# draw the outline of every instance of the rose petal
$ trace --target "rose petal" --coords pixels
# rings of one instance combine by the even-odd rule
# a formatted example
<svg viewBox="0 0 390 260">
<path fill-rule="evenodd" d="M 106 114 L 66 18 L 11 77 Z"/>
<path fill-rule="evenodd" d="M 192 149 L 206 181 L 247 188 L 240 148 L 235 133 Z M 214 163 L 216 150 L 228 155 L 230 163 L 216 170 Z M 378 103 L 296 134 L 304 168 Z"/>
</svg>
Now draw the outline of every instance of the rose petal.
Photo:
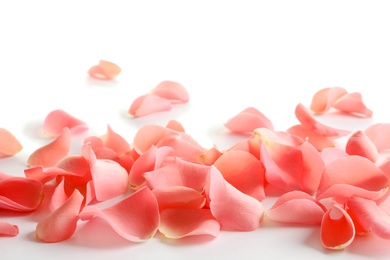
<svg viewBox="0 0 390 260">
<path fill-rule="evenodd" d="M 166 209 L 161 212 L 161 222 L 159 230 L 165 237 L 170 238 L 176 239 L 181 238 L 188 236 L 199 235 L 210 235 L 214 237 L 218 236 L 220 229 L 220 224 L 215 219 L 211 213 L 209 209 L 189 209 L 176 208 L 172 209 Z"/>
<path fill-rule="evenodd" d="M 224 179 L 222 175 L 215 166 L 211 166 L 209 185 L 206 191 L 210 201 L 209 203 L 210 209 L 212 214 L 220 224 L 222 230 L 243 231 L 252 231 L 258 228 L 263 219 L 264 209 L 261 203 L 256 199 L 239 191 L 239 190 L 235 188 Z"/>
<path fill-rule="evenodd" d="M 331 88 L 326 88 L 322 89 L 315 93 L 312 99 L 310 107 L 311 110 L 316 113 L 324 113 L 328 111 L 334 104 L 337 100 L 346 94 L 347 94 L 347 92 L 344 88 L 338 87 L 329 87 Z"/>
<path fill-rule="evenodd" d="M 333 105 L 333 107 L 345 113 L 357 114 L 366 117 L 371 117 L 373 113 L 370 109 L 367 108 L 362 99 L 362 95 L 359 93 L 356 92 L 352 93 L 348 93 L 344 95 L 336 101 Z"/>
<path fill-rule="evenodd" d="M 327 165 L 335 160 L 349 156 L 349 154 L 345 152 L 345 151 L 338 148 L 326 148 L 321 151 L 321 157 L 326 165 Z"/>
<path fill-rule="evenodd" d="M 351 135 L 348 140 L 345 149 L 348 154 L 353 155 L 357 155 L 362 156 L 368 159 L 373 162 L 376 162 L 378 159 L 378 153 L 377 149 L 374 144 L 363 131 L 357 131 Z"/>
<path fill-rule="evenodd" d="M 0 220 L 0 237 L 3 236 L 8 236 L 13 237 L 18 235 L 19 233 L 19 229 L 17 225 L 13 225 L 5 221 Z"/>
<path fill-rule="evenodd" d="M 53 141 L 48 144 L 41 147 L 34 151 L 29 157 L 27 161 L 27 165 L 31 167 L 42 165 L 41 166 L 45 168 L 53 166 L 57 163 L 69 153 L 71 144 L 70 131 L 66 126 L 57 137 Z"/>
<path fill-rule="evenodd" d="M 303 139 L 306 140 L 314 146 L 319 151 L 321 151 L 326 148 L 333 147 L 335 146 L 332 138 L 327 136 L 321 135 L 316 132 L 309 129 L 302 125 L 296 125 L 287 129 L 287 132 L 294 135 L 298 136 Z"/>
<path fill-rule="evenodd" d="M 152 95 L 153 94 L 169 100 L 174 103 L 184 103 L 189 101 L 189 96 L 188 92 L 184 87 L 184 86 L 179 83 L 172 81 L 170 81 L 166 80 L 168 81 L 163 81 L 158 84 L 155 88 L 151 90 Z"/>
<path fill-rule="evenodd" d="M 128 111 L 128 113 L 136 117 L 140 117 L 159 112 L 167 111 L 171 109 L 173 107 L 172 106 L 171 102 L 167 99 L 161 97 L 154 94 L 148 94 L 140 96 L 134 100 L 130 107 Z"/>
<path fill-rule="evenodd" d="M 104 147 L 111 149 L 117 153 L 118 154 L 122 154 L 127 152 L 131 149 L 130 145 L 126 140 L 125 138 L 113 131 L 111 127 L 108 124 L 107 129 L 107 133 L 104 135 L 99 137 L 102 139 Z"/>
<path fill-rule="evenodd" d="M 44 133 L 50 136 L 58 136 L 65 127 L 69 128 L 69 129 L 72 134 L 76 134 L 84 131 L 88 129 L 88 127 L 86 123 L 78 119 L 66 112 L 60 109 L 58 109 L 50 112 L 46 117 L 43 123 L 42 129 Z"/>
<path fill-rule="evenodd" d="M 257 128 L 263 128 L 274 129 L 272 122 L 263 114 L 260 111 L 253 107 L 248 107 L 233 117 L 228 120 L 225 125 L 230 131 L 238 133 L 252 133 Z"/>
<path fill-rule="evenodd" d="M 176 120 L 171 120 L 167 123 L 166 128 L 167 128 L 171 129 L 177 132 L 183 132 L 184 134 L 185 130 L 182 124 Z"/>
<path fill-rule="evenodd" d="M 104 60 L 100 60 L 98 65 L 92 66 L 88 71 L 89 74 L 92 78 L 104 80 L 111 80 L 118 76 L 121 72 L 121 68 L 117 65 L 111 62 Z"/>
<path fill-rule="evenodd" d="M 390 130 L 390 123 L 376 123 L 378 124 L 374 124 L 367 128 L 364 132 L 367 136 L 374 144 L 379 152 L 380 152 L 386 149 L 390 149 L 390 140 L 389 136 Z"/>
<path fill-rule="evenodd" d="M 325 248 L 340 250 L 345 248 L 352 243 L 355 236 L 355 230 L 354 225 L 352 220 L 348 214 L 343 208 L 338 205 L 333 205 L 324 215 L 322 220 L 321 227 L 321 242 Z"/>
<path fill-rule="evenodd" d="M 104 220 L 112 227 L 114 231 L 127 240 L 135 242 L 141 242 L 153 237 L 157 230 L 160 222 L 159 210 L 156 198 L 146 186 L 138 190 L 126 198 L 115 204 L 105 209 L 101 210 L 95 206 L 85 206 L 80 215 L 81 220 L 88 220 L 94 217 L 98 217 Z"/>
<path fill-rule="evenodd" d="M 158 202 L 159 207 L 160 211 L 169 208 L 191 208 L 198 209 L 202 208 L 205 204 L 206 200 L 204 196 L 200 193 L 191 188 L 183 186 L 173 186 L 171 187 L 158 187 L 152 190 L 152 191 Z"/>
<path fill-rule="evenodd" d="M 0 128 L 0 158 L 2 157 L 6 157 L 14 155 L 19 152 L 23 148 L 21 144 L 12 133 L 7 130 L 3 128 Z"/>
<path fill-rule="evenodd" d="M 78 190 L 75 190 L 73 193 L 65 203 L 55 211 L 39 221 L 36 227 L 36 236 L 39 241 L 50 243 L 63 241 L 71 237 L 74 233 L 77 227 L 77 222 L 80 218 L 78 217 L 84 198 Z"/>
</svg>

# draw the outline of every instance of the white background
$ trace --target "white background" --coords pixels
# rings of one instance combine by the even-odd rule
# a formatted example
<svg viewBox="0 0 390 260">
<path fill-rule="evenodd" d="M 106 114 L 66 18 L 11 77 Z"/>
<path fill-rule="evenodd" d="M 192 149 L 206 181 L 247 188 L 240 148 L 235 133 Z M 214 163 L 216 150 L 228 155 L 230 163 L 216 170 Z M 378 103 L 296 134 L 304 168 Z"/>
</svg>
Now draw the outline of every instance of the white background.
<svg viewBox="0 0 390 260">
<path fill-rule="evenodd" d="M 183 124 L 187 132 L 205 147 L 217 146 L 223 150 L 246 136 L 231 135 L 223 125 L 226 120 L 249 106 L 254 106 L 272 120 L 276 129 L 282 131 L 298 122 L 294 115 L 294 109 L 298 102 L 308 106 L 314 93 L 322 88 L 336 86 L 344 87 L 350 92 L 360 92 L 367 106 L 374 111 L 373 118 L 367 119 L 334 115 L 325 115 L 317 119 L 327 124 L 353 130 L 363 129 L 375 122 L 390 122 L 388 89 L 390 85 L 390 6 L 384 1 L 95 1 L 14 1 L 0 2 L 0 126 L 12 132 L 24 146 L 22 151 L 13 157 L 0 160 L 0 171 L 22 177 L 29 153 L 51 140 L 43 136 L 40 128 L 43 120 L 50 111 L 60 108 L 88 123 L 90 135 L 104 135 L 108 124 L 130 142 L 141 125 L 152 123 L 164 125 L 172 118 Z M 285 227 L 266 222 L 256 231 L 247 233 L 223 232 L 215 239 L 188 238 L 178 241 L 170 241 L 157 237 L 141 244 L 131 243 L 123 239 L 102 223 L 81 226 L 69 241 L 53 244 L 43 244 L 34 240 L 35 219 L 33 214 L 19 215 L 0 211 L 0 217 L 20 226 L 20 234 L 13 238 L 0 238 L 0 259 L 7 259 L 87 259 L 127 258 L 132 259 L 239 259 L 358 259 L 385 258 L 390 256 L 389 242 L 372 236 L 356 239 L 347 249 L 340 252 L 329 251 L 322 248 L 317 227 Z M 145 94 L 163 80 L 172 80 L 182 83 L 190 93 L 190 103 L 176 106 L 170 111 L 134 120 L 127 112 L 133 100 L 140 95 Z M 108 82 L 91 80 L 85 72 L 101 59 L 113 61 L 123 69 L 115 81 Z M 75 142 L 73 152 L 78 152 L 79 143 Z"/>
</svg>

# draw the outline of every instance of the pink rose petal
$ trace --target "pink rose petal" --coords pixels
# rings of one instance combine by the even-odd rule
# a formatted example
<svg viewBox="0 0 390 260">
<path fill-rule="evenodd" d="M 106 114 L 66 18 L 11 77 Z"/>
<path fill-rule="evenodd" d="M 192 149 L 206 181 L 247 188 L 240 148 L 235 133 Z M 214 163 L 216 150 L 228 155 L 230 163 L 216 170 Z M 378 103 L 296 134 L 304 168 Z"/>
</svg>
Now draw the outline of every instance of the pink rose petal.
<svg viewBox="0 0 390 260">
<path fill-rule="evenodd" d="M 343 249 L 350 245 L 354 239 L 355 235 L 355 230 L 353 222 L 351 218 L 343 208 L 338 205 L 333 205 L 333 207 L 331 208 L 324 214 L 321 225 L 321 241 L 324 247 L 330 249 L 334 249 L 338 250 Z"/>
<path fill-rule="evenodd" d="M 378 153 L 377 149 L 374 144 L 367 136 L 364 132 L 361 131 L 357 131 L 350 136 L 347 142 L 346 147 L 345 149 L 348 154 L 353 155 L 357 155 L 362 156 L 368 159 L 373 162 L 376 162 L 378 159 Z"/>
<path fill-rule="evenodd" d="M 367 108 L 362 99 L 362 95 L 359 93 L 355 92 L 353 93 L 349 93 L 344 95 L 336 101 L 333 105 L 333 107 L 345 113 L 356 114 L 360 115 L 364 117 L 371 117 L 373 113 L 370 109 Z"/>
<path fill-rule="evenodd" d="M 78 190 L 75 190 L 74 192 L 64 204 L 56 210 L 47 216 L 39 221 L 36 227 L 36 235 L 37 239 L 43 242 L 49 243 L 58 242 L 66 240 L 71 237 L 74 233 L 77 227 L 77 222 L 79 219 L 79 214 L 84 198 Z"/>
<path fill-rule="evenodd" d="M 192 209 L 174 208 L 172 209 L 166 209 L 161 212 L 161 222 L 159 230 L 165 237 L 175 239 L 182 238 L 187 236 L 200 235 L 209 235 L 214 237 L 218 236 L 220 229 L 220 224 L 215 219 L 211 213 L 209 209 Z"/>
<path fill-rule="evenodd" d="M 166 80 L 168 81 L 163 81 L 158 84 L 155 88 L 151 90 L 152 95 L 153 94 L 169 100 L 174 103 L 184 103 L 189 101 L 189 96 L 188 92 L 185 88 L 184 86 L 177 82 Z"/>
<path fill-rule="evenodd" d="M 166 99 L 154 94 L 147 94 L 145 95 L 140 96 L 134 100 L 130 107 L 128 111 L 128 113 L 136 117 L 140 117 L 159 112 L 171 110 L 172 106 L 171 102 L 167 99 Z"/>
<path fill-rule="evenodd" d="M 173 186 L 171 187 L 158 187 L 152 190 L 152 191 L 158 202 L 159 207 L 160 211 L 169 208 L 191 208 L 198 209 L 202 208 L 205 204 L 206 200 L 204 196 L 200 193 L 191 188 L 183 186 Z"/>
<path fill-rule="evenodd" d="M 378 124 L 374 124 L 367 128 L 364 132 L 367 136 L 374 144 L 379 152 L 380 152 L 386 149 L 390 149 L 390 140 L 389 136 L 390 130 L 390 123 L 376 123 Z"/>
<path fill-rule="evenodd" d="M 13 225 L 5 221 L 0 220 L 0 237 L 4 236 L 8 236 L 13 237 L 18 235 L 19 233 L 19 229 L 17 225 Z"/>
<path fill-rule="evenodd" d="M 171 129 L 177 132 L 183 132 L 184 134 L 185 130 L 183 126 L 179 121 L 175 120 L 171 120 L 167 123 L 166 128 L 167 128 Z"/>
<path fill-rule="evenodd" d="M 70 135 L 70 131 L 66 126 L 57 137 L 53 141 L 48 144 L 41 147 L 34 151 L 29 157 L 27 161 L 28 166 L 32 167 L 35 166 L 41 166 L 45 168 L 53 166 L 68 154 L 70 150 L 71 142 Z"/>
<path fill-rule="evenodd" d="M 321 151 L 326 148 L 333 147 L 335 146 L 332 137 L 329 137 L 319 134 L 316 132 L 302 125 L 296 125 L 287 129 L 287 132 L 294 135 L 298 136 L 303 139 L 308 141 L 310 143 L 319 151 Z"/>
<path fill-rule="evenodd" d="M 159 227 L 160 221 L 159 209 L 156 199 L 152 193 L 146 186 L 138 190 L 126 198 L 115 204 L 105 209 L 101 210 L 95 206 L 85 206 L 80 215 L 81 220 L 88 220 L 94 217 L 98 217 L 104 220 L 112 227 L 114 231 L 127 240 L 135 242 L 141 242 L 153 237 Z"/>
<path fill-rule="evenodd" d="M 130 144 L 120 135 L 112 130 L 112 129 L 108 124 L 107 129 L 107 133 L 104 135 L 99 137 L 103 140 L 103 143 L 104 147 L 111 149 L 117 153 L 118 154 L 122 154 L 128 152 L 131 148 Z"/>
<path fill-rule="evenodd" d="M 338 87 L 329 87 L 331 88 L 326 88 L 322 89 L 315 93 L 312 99 L 310 107 L 311 110 L 316 113 L 324 113 L 328 111 L 333 106 L 336 101 L 346 94 L 347 94 L 347 92 L 344 88 Z"/>
<path fill-rule="evenodd" d="M 66 112 L 60 109 L 58 109 L 50 112 L 46 117 L 43 123 L 42 129 L 44 133 L 50 136 L 58 136 L 65 127 L 69 128 L 69 129 L 72 134 L 76 134 L 84 131 L 88 129 L 88 127 L 86 123 L 78 119 Z"/>
<path fill-rule="evenodd" d="M 0 128 L 0 158 L 14 155 L 19 152 L 23 148 L 21 144 L 12 133 L 7 130 L 3 128 Z"/>
<path fill-rule="evenodd" d="M 270 129 L 274 129 L 272 122 L 264 115 L 254 107 L 248 107 L 230 119 L 225 123 L 225 127 L 226 127 L 233 132 L 240 133 L 252 133 L 256 128 L 260 128 L 264 127 Z"/>
<path fill-rule="evenodd" d="M 93 78 L 103 80 L 111 80 L 118 76 L 121 72 L 121 68 L 117 65 L 115 63 L 104 60 L 100 60 L 98 64 L 94 66 L 93 66 L 88 70 L 88 74 Z"/>
</svg>

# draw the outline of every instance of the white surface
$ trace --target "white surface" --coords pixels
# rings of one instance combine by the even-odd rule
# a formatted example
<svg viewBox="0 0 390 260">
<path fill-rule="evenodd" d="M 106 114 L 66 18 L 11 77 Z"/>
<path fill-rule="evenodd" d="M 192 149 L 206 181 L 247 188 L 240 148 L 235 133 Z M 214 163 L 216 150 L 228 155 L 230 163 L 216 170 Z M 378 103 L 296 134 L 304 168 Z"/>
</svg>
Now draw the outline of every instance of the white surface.
<svg viewBox="0 0 390 260">
<path fill-rule="evenodd" d="M 388 97 L 390 62 L 390 25 L 389 6 L 383 1 L 158 1 L 1 1 L 0 6 L 0 126 L 12 132 L 23 143 L 24 149 L 14 157 L 0 160 L 0 171 L 22 176 L 29 153 L 49 141 L 41 135 L 39 127 L 49 111 L 61 108 L 88 123 L 90 136 L 104 134 L 108 125 L 131 142 L 138 127 L 150 123 L 165 125 L 170 119 L 177 119 L 202 146 L 210 147 L 214 144 L 224 149 L 244 137 L 230 135 L 223 125 L 226 120 L 248 106 L 256 107 L 272 120 L 277 130 L 285 130 L 297 122 L 293 110 L 298 102 L 309 105 L 313 93 L 324 87 L 339 86 L 362 93 L 365 104 L 374 111 L 373 119 L 333 116 L 322 116 L 319 120 L 333 126 L 339 126 L 354 130 L 363 129 L 374 122 L 390 122 Z M 65 242 L 50 244 L 36 242 L 33 235 L 36 223 L 33 213 L 22 216 L 0 211 L 0 217 L 20 226 L 20 234 L 13 238 L 0 238 L 0 259 L 7 259 L 109 259 L 149 259 L 153 258 L 172 259 L 360 259 L 385 258 L 390 256 L 389 242 L 372 236 L 356 239 L 345 251 L 335 252 L 324 250 L 320 243 L 318 227 L 282 227 L 266 222 L 256 231 L 247 233 L 223 232 L 214 240 L 187 238 L 180 241 L 167 241 L 158 237 L 141 244 L 130 243 L 118 236 L 109 228 L 98 223 L 80 227 L 72 238 Z M 182 83 L 190 93 L 190 103 L 176 106 L 171 111 L 137 119 L 131 118 L 127 111 L 134 98 L 146 93 L 162 80 L 173 80 Z M 104 59 L 117 63 L 123 71 L 114 82 L 91 81 L 85 72 L 100 59 Z M 265 201 L 266 208 L 271 204 Z M 76 141 L 74 151 L 78 148 Z"/>
</svg>

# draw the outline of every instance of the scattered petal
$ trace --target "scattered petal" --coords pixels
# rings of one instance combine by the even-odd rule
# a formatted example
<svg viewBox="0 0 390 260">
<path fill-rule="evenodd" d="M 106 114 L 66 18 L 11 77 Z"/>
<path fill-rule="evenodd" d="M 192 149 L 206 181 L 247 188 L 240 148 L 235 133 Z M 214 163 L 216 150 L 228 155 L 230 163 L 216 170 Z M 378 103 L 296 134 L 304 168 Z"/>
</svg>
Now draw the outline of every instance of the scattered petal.
<svg viewBox="0 0 390 260">
<path fill-rule="evenodd" d="M 152 190 L 152 191 L 158 202 L 159 207 L 160 211 L 169 208 L 189 208 L 198 209 L 202 208 L 205 204 L 206 200 L 204 196 L 200 193 L 191 188 L 183 186 L 173 186 L 171 187 L 159 187 Z"/>
<path fill-rule="evenodd" d="M 93 78 L 103 80 L 111 80 L 118 76 L 121 72 L 121 68 L 117 65 L 111 62 L 104 60 L 100 60 L 98 65 L 92 66 L 88 71 L 89 75 Z"/>
<path fill-rule="evenodd" d="M 17 236 L 19 233 L 19 229 L 17 225 L 13 225 L 5 221 L 0 220 L 0 237 L 5 236 L 11 236 L 9 237 Z"/>
<path fill-rule="evenodd" d="M 373 113 L 370 109 L 367 108 L 362 99 L 362 95 L 359 93 L 355 92 L 353 93 L 349 93 L 344 95 L 336 101 L 333 105 L 333 107 L 345 113 L 353 114 L 357 114 L 362 116 L 365 117 L 371 117 Z"/>
<path fill-rule="evenodd" d="M 378 124 L 374 124 L 367 128 L 364 132 L 367 136 L 374 144 L 379 152 L 380 152 L 386 149 L 390 149 L 390 140 L 389 136 L 390 130 L 390 123 L 376 123 Z"/>
<path fill-rule="evenodd" d="M 322 89 L 315 93 L 312 99 L 310 107 L 311 110 L 316 113 L 324 113 L 328 111 L 334 104 L 337 100 L 343 96 L 348 93 L 344 88 L 338 87 L 329 87 L 331 88 L 326 88 Z"/>
<path fill-rule="evenodd" d="M 3 128 L 0 128 L 0 158 L 14 155 L 19 152 L 23 148 L 21 144 L 12 133 L 7 130 Z"/>
<path fill-rule="evenodd" d="M 233 117 L 228 120 L 225 125 L 230 131 L 238 133 L 252 133 L 257 128 L 267 128 L 273 130 L 274 128 L 272 122 L 264 115 L 254 107 L 248 107 Z"/>
<path fill-rule="evenodd" d="M 58 109 L 50 112 L 46 117 L 43 123 L 42 129 L 44 133 L 50 136 L 58 136 L 64 128 L 68 127 L 72 134 L 76 134 L 84 131 L 88 129 L 88 127 L 86 123 L 78 119 L 66 112 L 60 109 Z"/>
<path fill-rule="evenodd" d="M 128 113 L 136 117 L 140 117 L 159 112 L 171 110 L 172 106 L 171 102 L 167 99 L 161 97 L 154 94 L 146 94 L 141 96 L 140 96 L 134 100 L 130 107 L 128 111 Z"/>
<path fill-rule="evenodd" d="M 345 148 L 347 153 L 351 155 L 357 155 L 362 156 L 368 159 L 373 162 L 376 162 L 378 159 L 378 152 L 376 147 L 373 142 L 369 139 L 365 133 L 361 131 L 356 131 L 358 132 L 353 133 L 348 140 Z"/>
<path fill-rule="evenodd" d="M 174 103 L 184 103 L 189 101 L 189 96 L 188 92 L 184 87 L 184 86 L 179 83 L 172 81 L 162 81 L 153 89 L 151 91 L 152 94 L 156 95 L 169 100 Z"/>
</svg>

